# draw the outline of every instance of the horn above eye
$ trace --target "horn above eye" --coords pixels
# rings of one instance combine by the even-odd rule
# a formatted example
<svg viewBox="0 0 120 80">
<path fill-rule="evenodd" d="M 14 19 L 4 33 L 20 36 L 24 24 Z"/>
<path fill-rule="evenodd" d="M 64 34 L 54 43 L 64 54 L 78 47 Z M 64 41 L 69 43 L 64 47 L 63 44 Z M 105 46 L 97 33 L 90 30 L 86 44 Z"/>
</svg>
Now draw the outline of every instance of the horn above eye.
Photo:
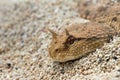
<svg viewBox="0 0 120 80">
<path fill-rule="evenodd" d="M 58 36 L 57 33 L 54 33 L 56 32 L 48 28 L 46 29 L 51 33 L 52 33 L 53 38 L 56 38 Z"/>
<path fill-rule="evenodd" d="M 70 35 L 67 29 L 65 27 L 65 31 L 66 35 Z"/>
</svg>

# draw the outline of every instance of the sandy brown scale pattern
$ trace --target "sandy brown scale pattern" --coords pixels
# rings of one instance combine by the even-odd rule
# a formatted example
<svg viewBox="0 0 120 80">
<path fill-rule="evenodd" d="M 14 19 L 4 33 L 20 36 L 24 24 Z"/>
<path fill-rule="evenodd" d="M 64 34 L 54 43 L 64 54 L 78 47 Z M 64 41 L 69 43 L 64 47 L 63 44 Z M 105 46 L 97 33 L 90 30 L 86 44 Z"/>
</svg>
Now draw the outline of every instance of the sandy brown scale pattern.
<svg viewBox="0 0 120 80">
<path fill-rule="evenodd" d="M 109 0 L 101 0 L 99 1 L 95 4 L 91 2 L 85 1 L 81 2 L 81 1 L 77 4 L 79 4 L 78 7 L 80 15 L 82 18 L 88 19 L 95 22 L 102 23 L 106 24 L 113 28 L 119 33 L 116 34 L 120 35 L 120 4 L 119 0 L 116 4 L 116 2 L 113 2 Z M 83 3 L 85 4 L 87 5 L 83 5 Z M 107 2 L 104 2 L 105 1 Z"/>
<path fill-rule="evenodd" d="M 96 49 L 101 47 L 106 43 L 110 41 L 110 37 L 111 39 L 116 33 L 116 31 L 112 28 L 106 25 L 101 24 L 92 22 L 90 22 L 88 23 L 81 24 L 79 23 L 71 24 L 70 26 L 66 27 L 65 32 L 64 30 L 61 34 L 57 34 L 52 30 L 48 29 L 52 34 L 52 40 L 49 46 L 49 53 L 51 58 L 55 61 L 61 62 L 65 62 L 71 60 L 77 59 L 84 56 L 85 55 L 86 55 L 91 52 L 96 50 Z"/>
</svg>

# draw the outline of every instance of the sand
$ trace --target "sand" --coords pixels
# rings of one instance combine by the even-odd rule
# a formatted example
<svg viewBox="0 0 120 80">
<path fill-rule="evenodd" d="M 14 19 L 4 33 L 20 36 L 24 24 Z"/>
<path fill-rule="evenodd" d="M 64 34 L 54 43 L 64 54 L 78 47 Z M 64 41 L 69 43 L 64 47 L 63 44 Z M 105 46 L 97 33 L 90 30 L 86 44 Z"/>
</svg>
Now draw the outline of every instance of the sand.
<svg viewBox="0 0 120 80">
<path fill-rule="evenodd" d="M 51 34 L 45 30 L 46 27 L 50 27 L 49 28 L 54 30 L 58 33 L 62 31 L 68 25 L 74 22 L 79 22 L 83 23 L 88 21 L 81 18 L 79 18 L 79 13 L 76 7 L 77 7 L 77 2 L 73 0 L 22 0 L 18 1 L 14 0 L 9 1 L 5 0 L 4 2 L 0 0 L 0 80 L 120 80 L 120 37 L 114 37 L 113 41 L 109 42 L 111 43 L 106 43 L 103 47 L 91 53 L 87 56 L 77 60 L 64 63 L 60 63 L 54 62 L 53 61 L 49 56 L 48 50 L 48 46 L 51 40 Z"/>
</svg>

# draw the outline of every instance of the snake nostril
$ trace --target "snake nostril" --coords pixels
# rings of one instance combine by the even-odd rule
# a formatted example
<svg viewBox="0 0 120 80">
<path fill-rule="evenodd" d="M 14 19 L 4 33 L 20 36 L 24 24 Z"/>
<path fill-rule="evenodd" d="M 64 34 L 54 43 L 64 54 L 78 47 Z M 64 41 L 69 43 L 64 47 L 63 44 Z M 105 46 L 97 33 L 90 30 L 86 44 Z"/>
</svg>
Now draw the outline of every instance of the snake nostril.
<svg viewBox="0 0 120 80">
<path fill-rule="evenodd" d="M 56 53 L 58 50 L 59 49 L 55 49 Z"/>
<path fill-rule="evenodd" d="M 113 21 L 117 21 L 117 17 L 113 17 L 112 20 Z"/>
</svg>

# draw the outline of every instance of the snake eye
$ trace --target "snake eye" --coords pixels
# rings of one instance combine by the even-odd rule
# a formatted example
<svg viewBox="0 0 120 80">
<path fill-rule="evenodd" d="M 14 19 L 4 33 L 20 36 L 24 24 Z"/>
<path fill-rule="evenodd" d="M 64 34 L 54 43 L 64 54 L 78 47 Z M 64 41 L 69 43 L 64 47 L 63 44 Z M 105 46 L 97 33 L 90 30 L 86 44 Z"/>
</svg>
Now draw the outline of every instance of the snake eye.
<svg viewBox="0 0 120 80">
<path fill-rule="evenodd" d="M 69 36 L 66 43 L 69 44 L 73 44 L 75 40 L 76 39 L 72 36 Z"/>
<path fill-rule="evenodd" d="M 55 45 L 57 43 L 55 40 Z"/>
</svg>

